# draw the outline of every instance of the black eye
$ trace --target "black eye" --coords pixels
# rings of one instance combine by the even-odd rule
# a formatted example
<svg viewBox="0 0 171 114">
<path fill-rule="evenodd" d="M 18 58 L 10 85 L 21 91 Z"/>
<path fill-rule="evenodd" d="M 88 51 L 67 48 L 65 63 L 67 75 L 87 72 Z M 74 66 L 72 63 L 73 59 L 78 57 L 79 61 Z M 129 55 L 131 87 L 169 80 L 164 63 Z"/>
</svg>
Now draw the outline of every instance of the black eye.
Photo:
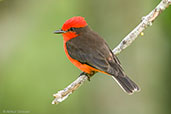
<svg viewBox="0 0 171 114">
<path fill-rule="evenodd" d="M 67 31 L 74 31 L 76 29 L 72 27 Z"/>
</svg>

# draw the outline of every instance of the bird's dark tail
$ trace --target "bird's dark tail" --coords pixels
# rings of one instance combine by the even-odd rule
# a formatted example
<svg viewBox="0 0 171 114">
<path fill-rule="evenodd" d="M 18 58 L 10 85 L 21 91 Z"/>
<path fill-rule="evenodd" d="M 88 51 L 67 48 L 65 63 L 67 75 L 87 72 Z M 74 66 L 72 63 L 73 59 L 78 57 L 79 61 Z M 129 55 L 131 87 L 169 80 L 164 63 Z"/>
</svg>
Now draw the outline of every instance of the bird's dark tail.
<svg viewBox="0 0 171 114">
<path fill-rule="evenodd" d="M 124 76 L 112 76 L 113 78 L 120 86 L 125 92 L 129 94 L 133 94 L 135 91 L 139 91 L 140 90 L 138 86 L 127 76 L 126 75 Z"/>
</svg>

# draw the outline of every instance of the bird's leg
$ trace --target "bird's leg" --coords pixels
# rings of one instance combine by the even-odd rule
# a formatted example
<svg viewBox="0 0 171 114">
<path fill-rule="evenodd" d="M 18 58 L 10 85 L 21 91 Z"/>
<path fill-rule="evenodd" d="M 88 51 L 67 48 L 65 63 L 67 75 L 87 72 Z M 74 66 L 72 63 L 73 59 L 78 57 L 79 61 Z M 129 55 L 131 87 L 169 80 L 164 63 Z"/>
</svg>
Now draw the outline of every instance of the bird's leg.
<svg viewBox="0 0 171 114">
<path fill-rule="evenodd" d="M 88 81 L 90 81 L 90 77 L 91 77 L 88 73 L 82 72 L 79 76 L 85 75 L 86 77 L 87 75 Z"/>
<path fill-rule="evenodd" d="M 88 81 L 90 81 L 90 78 L 97 72 L 93 71 L 89 74 L 89 73 L 82 72 L 79 76 L 80 76 L 84 75 L 88 77 Z"/>
</svg>

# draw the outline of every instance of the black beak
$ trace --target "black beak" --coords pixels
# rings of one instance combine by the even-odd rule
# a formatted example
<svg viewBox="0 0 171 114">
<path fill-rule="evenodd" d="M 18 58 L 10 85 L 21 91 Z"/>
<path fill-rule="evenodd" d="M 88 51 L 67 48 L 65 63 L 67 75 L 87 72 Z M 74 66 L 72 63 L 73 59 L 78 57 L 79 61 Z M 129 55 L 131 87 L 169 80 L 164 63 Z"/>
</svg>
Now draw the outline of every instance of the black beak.
<svg viewBox="0 0 171 114">
<path fill-rule="evenodd" d="M 61 34 L 67 32 L 65 31 L 64 31 L 60 29 L 60 30 L 55 31 L 54 34 Z"/>
</svg>

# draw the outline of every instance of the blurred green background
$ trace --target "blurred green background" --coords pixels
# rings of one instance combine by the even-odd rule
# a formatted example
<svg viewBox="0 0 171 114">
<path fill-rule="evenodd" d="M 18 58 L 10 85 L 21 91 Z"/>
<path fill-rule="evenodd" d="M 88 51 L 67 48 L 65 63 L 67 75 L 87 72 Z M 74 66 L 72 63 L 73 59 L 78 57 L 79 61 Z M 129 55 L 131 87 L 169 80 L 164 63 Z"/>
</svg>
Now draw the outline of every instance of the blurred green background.
<svg viewBox="0 0 171 114">
<path fill-rule="evenodd" d="M 135 94 L 131 96 L 124 93 L 112 78 L 106 75 L 99 73 L 92 78 L 90 82 L 87 82 L 66 100 L 58 105 L 52 105 L 51 102 L 53 99 L 53 94 L 65 87 L 77 78 L 81 71 L 71 64 L 64 53 L 62 36 L 53 34 L 53 31 L 59 29 L 66 20 L 74 16 L 83 16 L 87 20 L 88 24 L 104 38 L 112 49 L 140 22 L 142 16 L 144 16 L 150 12 L 161 0 L 131 0 L 127 1 L 113 0 L 38 0 L 0 0 L 0 114 L 9 113 L 50 114 L 134 114 L 171 114 L 170 103 L 171 71 L 170 73 L 171 65 L 171 6 L 161 14 L 153 24 L 153 26 L 145 30 L 145 35 L 140 37 L 128 48 L 118 55 L 126 72 L 141 88 L 141 92 Z"/>
</svg>

